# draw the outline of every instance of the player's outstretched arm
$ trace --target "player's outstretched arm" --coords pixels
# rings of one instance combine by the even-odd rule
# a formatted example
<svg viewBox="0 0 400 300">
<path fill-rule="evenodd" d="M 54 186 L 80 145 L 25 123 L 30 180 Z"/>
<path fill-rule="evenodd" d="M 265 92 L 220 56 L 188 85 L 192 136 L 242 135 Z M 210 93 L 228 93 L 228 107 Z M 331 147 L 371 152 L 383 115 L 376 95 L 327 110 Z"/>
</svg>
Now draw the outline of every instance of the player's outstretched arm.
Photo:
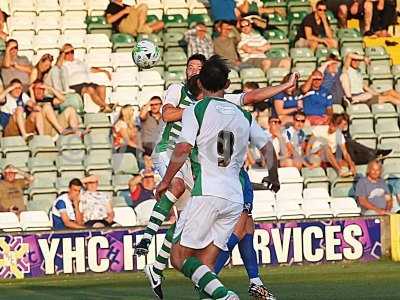
<svg viewBox="0 0 400 300">
<path fill-rule="evenodd" d="M 271 98 L 276 95 L 296 85 L 298 78 L 298 73 L 293 73 L 290 77 L 288 81 L 282 84 L 276 86 L 272 86 L 256 89 L 252 91 L 245 93 L 243 97 L 243 105 L 248 105 L 264 101 Z"/>
<path fill-rule="evenodd" d="M 183 113 L 184 109 L 183 108 L 175 107 L 174 106 L 170 104 L 165 104 L 162 111 L 162 118 L 164 122 L 171 122 L 180 121 L 182 118 Z"/>
</svg>

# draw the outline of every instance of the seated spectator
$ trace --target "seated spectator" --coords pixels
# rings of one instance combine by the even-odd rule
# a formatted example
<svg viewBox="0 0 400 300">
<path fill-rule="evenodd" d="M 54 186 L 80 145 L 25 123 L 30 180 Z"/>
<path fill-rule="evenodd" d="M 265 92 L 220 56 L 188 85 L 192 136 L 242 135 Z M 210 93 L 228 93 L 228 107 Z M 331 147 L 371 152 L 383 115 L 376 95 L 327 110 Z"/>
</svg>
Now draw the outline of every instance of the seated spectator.
<svg viewBox="0 0 400 300">
<path fill-rule="evenodd" d="M 274 148 L 276 154 L 280 165 L 283 163 L 283 165 L 285 165 L 285 161 L 289 158 L 285 140 L 284 136 L 282 134 L 282 129 L 281 125 L 282 123 L 279 118 L 275 117 L 270 117 L 268 121 L 269 131 L 272 137 L 272 141 Z"/>
<path fill-rule="evenodd" d="M 369 10 L 372 10 L 372 15 L 370 18 L 370 30 L 368 30 L 363 34 L 369 36 L 373 35 L 377 37 L 390 37 L 390 34 L 388 33 L 388 29 L 390 25 L 395 25 L 397 22 L 397 13 L 396 11 L 397 1 L 391 0 L 367 0 L 365 4 Z"/>
<path fill-rule="evenodd" d="M 312 126 L 317 125 L 325 125 L 329 123 L 329 119 L 332 115 L 333 111 L 332 106 L 332 96 L 326 89 L 322 87 L 323 77 L 322 73 L 316 69 L 309 77 L 302 87 L 302 91 L 309 91 L 304 94 L 303 99 L 303 109 L 308 121 Z"/>
<path fill-rule="evenodd" d="M 54 57 L 50 54 L 44 54 L 33 68 L 31 73 L 30 76 L 30 83 L 32 83 L 38 79 L 43 81 L 44 82 L 49 82 L 48 78 L 49 72 L 52 66 L 53 58 Z"/>
<path fill-rule="evenodd" d="M 287 159 L 281 163 L 281 167 L 291 167 L 293 166 L 299 169 L 301 169 L 303 165 L 312 166 L 304 160 L 304 156 L 306 148 L 306 134 L 303 130 L 306 118 L 303 112 L 297 111 L 294 115 L 293 125 L 284 130 L 283 135 L 286 142 L 286 147 L 288 151 L 288 159 Z"/>
<path fill-rule="evenodd" d="M 363 61 L 367 64 L 371 63 L 370 62 L 369 58 L 363 56 L 355 53 L 350 53 L 346 56 L 345 60 L 343 72 L 341 76 L 341 80 L 345 96 L 350 103 L 366 103 L 369 105 L 388 102 L 396 105 L 400 104 L 400 93 L 394 90 L 393 89 L 382 93 L 377 92 L 367 84 L 364 83 L 363 76 L 362 72 L 360 68 L 360 62 Z"/>
<path fill-rule="evenodd" d="M 4 86 L 9 86 L 12 79 L 18 78 L 22 83 L 23 90 L 25 93 L 28 89 L 29 83 L 29 78 L 32 71 L 32 67 L 30 62 L 27 57 L 18 55 L 18 42 L 13 39 L 9 39 L 6 43 L 6 48 L 4 54 L 0 55 L 1 65 L 1 75 Z"/>
<path fill-rule="evenodd" d="M 344 137 L 340 130 L 341 123 L 345 121 L 345 118 L 339 114 L 334 114 L 328 125 L 324 125 L 314 126 L 312 129 L 312 134 L 307 145 L 306 153 L 308 162 L 314 167 L 320 166 L 325 167 L 333 167 L 337 172 L 339 176 L 344 177 L 355 175 L 356 173 L 355 165 L 347 150 Z M 345 168 L 349 168 L 349 171 Z"/>
<path fill-rule="evenodd" d="M 250 21 L 245 19 L 240 20 L 241 36 L 240 34 L 241 40 L 237 45 L 238 51 L 242 62 L 247 64 L 261 68 L 265 72 L 271 67 L 275 67 L 290 68 L 291 64 L 290 58 L 268 59 L 265 53 L 272 48 L 268 41 L 252 28 L 252 25 Z"/>
<path fill-rule="evenodd" d="M 280 119 L 284 125 L 293 122 L 293 118 L 296 113 L 297 112 L 302 109 L 303 105 L 302 96 L 298 94 L 298 87 L 296 82 L 296 85 L 288 89 L 287 90 L 276 95 L 272 99 L 272 105 L 271 116 Z M 291 74 L 287 74 L 282 80 L 281 83 L 285 83 L 290 78 Z"/>
<path fill-rule="evenodd" d="M 142 143 L 144 149 L 145 155 L 151 156 L 154 148 L 157 142 L 162 129 L 162 124 L 163 124 L 161 111 L 162 103 L 162 99 L 158 96 L 153 96 L 147 104 L 143 106 L 140 112 L 141 130 Z"/>
<path fill-rule="evenodd" d="M 356 185 L 356 190 L 355 195 L 360 206 L 361 206 L 363 215 L 386 215 L 390 214 L 393 204 L 391 194 L 388 186 L 382 177 L 382 165 L 378 161 L 374 160 L 368 164 L 367 172 L 367 176 L 363 177 L 359 179 Z"/>
<path fill-rule="evenodd" d="M 29 97 L 22 89 L 22 82 L 18 79 L 12 79 L 9 86 L 0 94 L 0 124 L 3 128 L 3 136 L 16 136 L 21 135 L 26 141 L 36 133 L 40 135 L 44 134 L 43 118 L 39 107 L 33 104 Z M 26 117 L 26 112 L 29 108 L 32 112 Z"/>
<path fill-rule="evenodd" d="M 135 123 L 134 112 L 132 105 L 125 105 L 121 110 L 118 119 L 113 126 L 112 130 L 114 143 L 113 144 L 115 150 L 119 153 L 131 153 L 135 155 L 138 161 L 140 168 L 144 168 L 143 153 L 142 148 L 140 144 L 140 133 Z"/>
<path fill-rule="evenodd" d="M 79 210 L 83 215 L 83 219 L 85 226 L 90 227 L 96 228 L 103 227 L 108 227 L 114 224 L 114 211 L 112 205 L 112 200 L 107 193 L 98 191 L 99 177 L 94 175 L 91 175 L 82 179 L 82 184 L 84 185 L 85 191 L 82 192 L 80 198 Z"/>
<path fill-rule="evenodd" d="M 61 69 L 64 76 L 65 85 L 67 86 L 82 96 L 87 93 L 91 98 L 95 104 L 99 106 L 101 112 L 108 113 L 112 112 L 110 105 L 106 103 L 106 89 L 104 85 L 100 85 L 90 82 L 89 72 L 96 73 L 102 72 L 106 74 L 111 81 L 111 73 L 103 69 L 95 67 L 89 68 L 86 64 L 79 60 L 74 58 L 74 47 L 70 44 L 65 44 L 60 51 L 60 54 L 57 60 L 57 66 Z"/>
<path fill-rule="evenodd" d="M 189 30 L 185 32 L 185 40 L 187 44 L 188 55 L 189 57 L 196 53 L 203 54 L 207 59 L 214 54 L 214 46 L 211 38 L 207 32 L 207 28 L 204 23 L 197 23 L 194 28 Z"/>
<path fill-rule="evenodd" d="M 87 133 L 87 130 L 81 132 L 79 129 L 79 119 L 74 107 L 68 107 L 63 110 L 63 112 L 57 115 L 55 111 L 54 106 L 61 104 L 65 99 L 63 94 L 57 90 L 44 84 L 41 80 L 37 80 L 31 85 L 30 90 L 32 105 L 35 107 L 39 106 L 43 117 L 44 129 L 44 134 L 54 137 L 58 134 L 63 135 L 74 134 L 83 135 Z M 45 96 L 47 91 L 55 97 Z"/>
<path fill-rule="evenodd" d="M 340 4 L 338 10 L 337 15 L 340 28 L 347 28 L 347 21 L 352 19 L 356 19 L 363 23 L 363 29 L 364 35 L 371 35 L 369 34 L 371 27 L 371 23 L 372 19 L 373 9 L 372 1 L 364 0 L 352 0 L 346 4 L 347 3 Z M 360 26 L 361 28 L 361 23 Z"/>
<path fill-rule="evenodd" d="M 346 146 L 350 156 L 356 165 L 360 165 L 367 164 L 371 161 L 377 159 L 381 159 L 389 155 L 393 151 L 389 149 L 373 149 L 366 146 L 352 139 L 350 134 L 349 127 L 349 116 L 345 113 L 343 113 L 344 120 L 338 127 L 342 132 L 345 138 Z"/>
<path fill-rule="evenodd" d="M 22 211 L 26 211 L 26 207 L 24 203 L 24 190 L 28 188 L 32 183 L 34 179 L 31 175 L 17 168 L 10 164 L 4 167 L 2 175 L 2 179 L 0 182 L 0 211 L 5 212 L 9 211 L 18 214 Z M 23 178 L 21 179 L 16 179 L 17 174 Z"/>
<path fill-rule="evenodd" d="M 118 32 L 131 34 L 132 36 L 136 36 L 141 33 L 150 34 L 148 33 L 157 32 L 163 29 L 164 25 L 163 21 L 155 21 L 150 23 L 146 23 L 148 7 L 145 3 L 142 3 L 134 6 L 130 6 L 123 3 L 123 0 L 112 0 L 106 8 L 105 13 L 107 23 L 112 24 L 113 32 Z"/>
<path fill-rule="evenodd" d="M 214 53 L 228 60 L 228 61 L 232 68 L 238 69 L 241 63 L 236 49 L 239 41 L 237 38 L 231 36 L 232 29 L 232 25 L 225 21 L 223 21 L 218 24 L 217 29 L 218 33 L 219 33 L 218 37 L 214 39 Z"/>
<path fill-rule="evenodd" d="M 69 184 L 68 192 L 63 194 L 56 199 L 52 207 L 51 212 L 52 219 L 53 223 L 53 227 L 55 230 L 68 229 L 77 229 L 86 228 L 83 224 L 83 216 L 79 209 L 80 203 L 80 198 L 82 183 L 79 179 L 75 178 L 70 181 Z"/>
<path fill-rule="evenodd" d="M 315 51 L 319 45 L 325 46 L 328 48 L 337 48 L 338 44 L 334 37 L 333 31 L 329 22 L 326 15 L 327 7 L 325 1 L 318 1 L 316 4 L 316 10 L 305 17 L 302 21 L 298 29 L 297 35 L 295 39 L 295 47 L 307 47 Z"/>
<path fill-rule="evenodd" d="M 6 13 L 1 10 L 0 11 L 0 39 L 5 40 L 7 39 L 8 35 L 4 30 L 4 25 L 6 21 L 7 16 L 8 17 Z"/>
<path fill-rule="evenodd" d="M 323 74 L 323 78 L 322 87 L 326 89 L 332 96 L 332 100 L 333 104 L 342 104 L 343 100 L 344 93 L 342 85 L 340 79 L 342 72 L 340 65 L 340 61 L 334 54 L 328 55 L 327 62 L 322 63 L 318 70 Z M 307 93 L 307 90 L 302 90 L 303 93 Z"/>
<path fill-rule="evenodd" d="M 154 194 L 154 190 L 156 185 L 153 171 L 150 169 L 145 169 L 140 172 L 140 175 L 133 177 L 129 182 L 129 191 L 123 193 L 124 198 L 129 205 L 134 208 L 139 204 L 147 200 L 155 199 Z"/>
</svg>

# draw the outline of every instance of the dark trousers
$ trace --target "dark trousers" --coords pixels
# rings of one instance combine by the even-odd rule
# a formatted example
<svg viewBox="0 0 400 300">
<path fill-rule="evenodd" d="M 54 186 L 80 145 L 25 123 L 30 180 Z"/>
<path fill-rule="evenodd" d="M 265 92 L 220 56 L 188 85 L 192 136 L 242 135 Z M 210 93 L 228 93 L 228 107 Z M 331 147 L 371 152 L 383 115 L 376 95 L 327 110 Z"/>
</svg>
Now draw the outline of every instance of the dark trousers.
<svg viewBox="0 0 400 300">
<path fill-rule="evenodd" d="M 368 164 L 372 159 L 373 161 L 376 157 L 376 152 L 375 150 L 368 147 L 355 141 L 350 138 L 346 138 L 346 144 L 349 154 L 356 165 Z"/>
</svg>

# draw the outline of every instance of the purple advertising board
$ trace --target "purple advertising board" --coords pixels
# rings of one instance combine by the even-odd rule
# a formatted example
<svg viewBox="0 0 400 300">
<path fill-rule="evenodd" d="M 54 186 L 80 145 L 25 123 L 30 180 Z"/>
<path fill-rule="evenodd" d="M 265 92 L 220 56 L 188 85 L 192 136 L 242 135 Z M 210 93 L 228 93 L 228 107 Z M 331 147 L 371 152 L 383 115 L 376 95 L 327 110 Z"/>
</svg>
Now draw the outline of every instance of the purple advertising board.
<svg viewBox="0 0 400 300">
<path fill-rule="evenodd" d="M 142 270 L 146 263 L 154 262 L 157 250 L 161 247 L 165 230 L 156 236 L 147 257 L 134 257 L 133 245 L 140 240 L 143 232 L 140 228 L 124 229 L 117 229 L 112 230 L 49 232 L 34 232 L 26 233 L 22 232 L 0 235 L 0 278 L 5 279 L 35 277 L 49 275 L 83 273 L 90 272 L 98 273 L 132 271 Z M 348 260 L 366 261 L 379 259 L 381 255 L 381 231 L 379 219 L 366 219 L 359 218 L 344 220 L 310 221 L 303 222 L 297 221 L 282 223 L 257 223 L 254 238 L 254 245 L 257 252 L 260 264 L 272 264 L 315 263 Z M 232 265 L 242 265 L 236 248 L 232 256 Z"/>
</svg>

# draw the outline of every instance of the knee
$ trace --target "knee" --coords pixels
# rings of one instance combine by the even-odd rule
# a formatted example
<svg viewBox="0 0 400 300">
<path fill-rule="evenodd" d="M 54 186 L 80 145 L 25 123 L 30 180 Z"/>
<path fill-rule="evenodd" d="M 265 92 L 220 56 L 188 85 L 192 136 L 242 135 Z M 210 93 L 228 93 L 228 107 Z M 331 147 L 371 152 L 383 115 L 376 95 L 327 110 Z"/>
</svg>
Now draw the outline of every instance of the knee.
<svg viewBox="0 0 400 300">
<path fill-rule="evenodd" d="M 92 95 L 96 93 L 95 89 L 94 88 L 90 86 L 91 87 L 88 87 L 82 90 L 83 93 L 88 93 L 86 94 Z"/>
<path fill-rule="evenodd" d="M 364 9 L 365 13 L 372 13 L 373 5 L 371 1 L 365 1 L 364 4 Z"/>
<path fill-rule="evenodd" d="M 24 113 L 24 109 L 23 108 L 19 106 L 20 107 L 17 107 L 15 111 L 15 115 L 17 115 L 18 116 L 23 114 Z"/>
<path fill-rule="evenodd" d="M 76 112 L 74 108 L 72 107 L 68 107 L 66 108 L 65 108 L 64 112 L 69 115 L 71 114 L 75 114 Z"/>
<path fill-rule="evenodd" d="M 334 39 L 329 39 L 327 41 L 328 43 L 328 47 L 331 48 L 337 48 L 338 46 L 338 44 L 336 40 Z"/>
</svg>

